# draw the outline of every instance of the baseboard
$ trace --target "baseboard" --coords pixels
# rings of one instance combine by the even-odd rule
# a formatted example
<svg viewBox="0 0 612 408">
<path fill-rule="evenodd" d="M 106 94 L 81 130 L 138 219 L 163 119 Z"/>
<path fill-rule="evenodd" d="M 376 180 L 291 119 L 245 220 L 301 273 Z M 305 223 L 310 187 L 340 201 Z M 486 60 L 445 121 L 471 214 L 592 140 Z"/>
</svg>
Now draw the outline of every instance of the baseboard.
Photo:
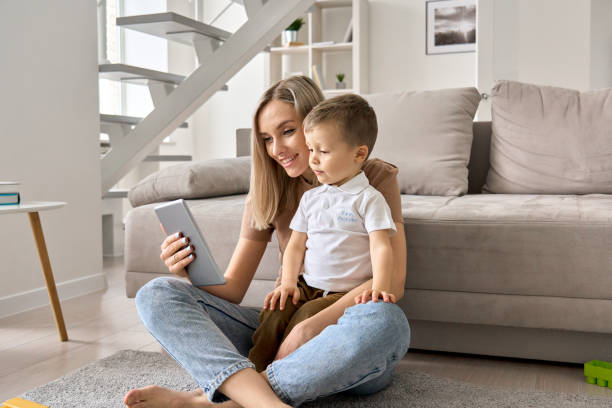
<svg viewBox="0 0 612 408">
<path fill-rule="evenodd" d="M 0 298 L 0 318 L 5 317 L 50 304 L 46 286 L 43 287 L 28 291 L 15 294 Z M 106 289 L 107 285 L 104 273 L 100 273 L 56 284 L 57 289 L 60 300 L 65 300 Z"/>
</svg>

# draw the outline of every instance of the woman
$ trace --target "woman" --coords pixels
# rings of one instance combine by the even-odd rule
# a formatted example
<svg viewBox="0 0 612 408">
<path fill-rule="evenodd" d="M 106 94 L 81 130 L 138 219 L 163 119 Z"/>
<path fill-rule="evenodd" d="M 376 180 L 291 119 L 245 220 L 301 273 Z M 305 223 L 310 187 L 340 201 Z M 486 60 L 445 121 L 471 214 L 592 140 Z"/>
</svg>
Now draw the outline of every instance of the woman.
<svg viewBox="0 0 612 408">
<path fill-rule="evenodd" d="M 261 407 L 296 406 L 306 401 L 344 391 L 363 394 L 379 391 L 390 383 L 394 367 L 408 349 L 410 332 L 407 320 L 399 307 L 392 303 L 376 302 L 354 305 L 354 297 L 372 284 L 371 280 L 349 292 L 334 304 L 297 325 L 280 346 L 275 361 L 261 374 L 247 358 L 253 333 L 259 323 L 259 311 L 238 305 L 246 292 L 274 230 L 282 253 L 290 237 L 289 224 L 303 192 L 314 186 L 316 179 L 308 164 L 309 153 L 302 129 L 302 121 L 309 111 L 324 98 L 319 88 L 308 77 L 298 76 L 278 82 L 265 92 L 254 115 L 253 156 L 251 186 L 245 207 L 239 241 L 225 273 L 226 285 L 197 288 L 187 282 L 171 278 L 158 278 L 142 287 L 136 296 L 136 304 L 143 323 L 168 352 L 189 372 L 202 388 L 192 392 L 181 392 L 153 386 L 132 390 L 126 394 L 125 402 L 128 407 L 209 406 L 228 399 L 227 406 Z M 371 184 L 382 193 L 390 207 L 398 232 L 391 237 L 394 258 L 393 293 L 398 300 L 403 296 L 406 254 L 396 167 L 375 159 L 365 162 L 364 171 Z M 161 257 L 174 275 L 186 277 L 185 268 L 192 260 L 187 238 L 174 234 L 163 240 Z"/>
</svg>

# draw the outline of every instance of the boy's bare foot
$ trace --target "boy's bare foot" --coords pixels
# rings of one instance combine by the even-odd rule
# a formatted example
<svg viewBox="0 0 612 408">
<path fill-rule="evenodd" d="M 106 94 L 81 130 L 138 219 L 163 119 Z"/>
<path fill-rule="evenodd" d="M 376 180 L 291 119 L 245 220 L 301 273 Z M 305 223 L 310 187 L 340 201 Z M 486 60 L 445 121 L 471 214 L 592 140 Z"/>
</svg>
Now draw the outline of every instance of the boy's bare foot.
<svg viewBox="0 0 612 408">
<path fill-rule="evenodd" d="M 196 407 L 200 408 L 211 407 L 218 404 L 211 404 L 201 389 L 188 392 L 171 390 L 167 388 L 156 386 L 148 386 L 142 388 L 130 390 L 126 395 L 124 399 L 125 405 L 129 408 L 187 408 Z M 221 407 L 237 407 L 237 405 L 231 402 L 228 404 L 222 404 Z"/>
</svg>

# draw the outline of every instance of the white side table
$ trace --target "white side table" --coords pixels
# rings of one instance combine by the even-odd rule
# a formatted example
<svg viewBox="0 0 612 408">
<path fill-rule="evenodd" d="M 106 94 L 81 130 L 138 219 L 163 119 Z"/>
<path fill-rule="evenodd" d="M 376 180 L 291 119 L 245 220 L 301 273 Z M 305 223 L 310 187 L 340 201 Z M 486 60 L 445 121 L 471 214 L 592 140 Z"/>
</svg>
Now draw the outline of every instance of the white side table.
<svg viewBox="0 0 612 408">
<path fill-rule="evenodd" d="M 36 244 L 41 265 L 56 323 L 61 341 L 67 341 L 68 339 L 62 312 L 50 263 L 39 216 L 39 211 L 56 209 L 65 206 L 66 202 L 23 202 L 19 205 L 0 205 L 0 215 L 12 213 L 28 213 L 28 215 Z"/>
</svg>

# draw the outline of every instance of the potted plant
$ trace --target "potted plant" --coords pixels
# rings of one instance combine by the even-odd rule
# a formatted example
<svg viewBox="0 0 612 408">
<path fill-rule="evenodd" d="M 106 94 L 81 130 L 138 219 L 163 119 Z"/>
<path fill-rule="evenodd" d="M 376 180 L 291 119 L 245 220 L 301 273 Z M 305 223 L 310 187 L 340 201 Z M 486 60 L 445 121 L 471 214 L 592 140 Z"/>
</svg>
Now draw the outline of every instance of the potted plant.
<svg viewBox="0 0 612 408">
<path fill-rule="evenodd" d="M 345 89 L 346 87 L 346 83 L 343 82 L 345 75 L 344 73 L 339 73 L 337 74 L 336 75 L 337 80 L 336 85 L 336 89 Z"/>
<path fill-rule="evenodd" d="M 282 42 L 283 46 L 287 46 L 291 43 L 297 42 L 297 33 L 304 23 L 304 21 L 302 18 L 298 18 L 289 25 L 283 32 L 282 38 Z"/>
</svg>

